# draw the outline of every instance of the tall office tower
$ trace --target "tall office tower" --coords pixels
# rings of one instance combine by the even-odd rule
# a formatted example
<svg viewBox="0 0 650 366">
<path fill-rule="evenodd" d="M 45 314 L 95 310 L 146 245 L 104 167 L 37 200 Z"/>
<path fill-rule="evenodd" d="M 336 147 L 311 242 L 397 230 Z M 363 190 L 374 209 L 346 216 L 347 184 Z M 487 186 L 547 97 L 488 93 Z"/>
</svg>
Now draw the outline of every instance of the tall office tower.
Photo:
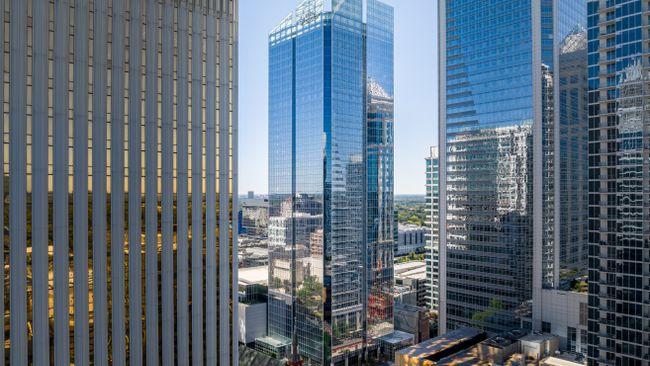
<svg viewBox="0 0 650 366">
<path fill-rule="evenodd" d="M 648 217 L 650 185 L 648 152 L 650 117 L 650 85 L 647 13 L 650 5 L 644 1 L 590 1 L 588 2 L 589 20 L 589 274 L 588 365 L 649 365 L 650 360 L 650 221 Z"/>
<path fill-rule="evenodd" d="M 0 151 L 3 176 L 0 224 L 4 229 L 4 248 L 0 253 L 1 302 L 0 364 L 23 365 L 81 365 L 204 364 L 237 364 L 237 309 L 236 257 L 236 216 L 229 207 L 236 207 L 237 106 L 237 1 L 135 0 L 9 0 L 0 2 L 1 69 L 3 74 L 1 127 L 4 147 Z"/>
<path fill-rule="evenodd" d="M 368 350 L 376 350 L 375 339 L 393 330 L 392 295 L 393 270 L 392 266 L 393 204 L 393 9 L 376 0 L 305 0 L 271 32 L 269 39 L 269 194 L 270 213 L 269 250 L 269 336 L 292 343 L 292 363 L 306 362 L 311 365 L 329 365 L 360 360 Z"/>
<path fill-rule="evenodd" d="M 580 152 L 587 147 L 584 133 L 586 85 L 580 67 L 587 63 L 585 50 L 586 0 L 552 1 L 502 0 L 492 1 L 439 1 L 440 53 L 440 218 L 440 332 L 463 326 L 474 326 L 500 332 L 520 325 L 515 314 L 521 314 L 532 300 L 532 328 L 541 328 L 542 288 L 559 288 L 562 273 L 581 266 L 584 261 L 584 228 L 587 212 L 585 199 L 561 203 L 560 198 L 584 197 L 586 191 L 580 179 L 587 171 L 586 155 Z"/>
<path fill-rule="evenodd" d="M 438 312 L 439 304 L 439 210 L 439 153 L 437 145 L 430 148 L 430 155 L 425 159 L 426 167 L 426 195 L 425 200 L 427 212 L 426 216 L 427 220 L 428 232 L 426 236 L 426 249 L 425 258 L 428 287 L 427 296 L 428 303 L 431 310 Z"/>
</svg>

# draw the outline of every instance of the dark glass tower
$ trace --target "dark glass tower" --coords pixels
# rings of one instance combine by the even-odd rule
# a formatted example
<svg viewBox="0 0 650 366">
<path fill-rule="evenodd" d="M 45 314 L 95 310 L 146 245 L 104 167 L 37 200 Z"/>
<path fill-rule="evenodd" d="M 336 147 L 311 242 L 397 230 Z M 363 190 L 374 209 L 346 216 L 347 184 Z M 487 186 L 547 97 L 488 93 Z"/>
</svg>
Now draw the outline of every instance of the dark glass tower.
<svg viewBox="0 0 650 366">
<path fill-rule="evenodd" d="M 375 0 L 306 0 L 271 32 L 269 39 L 269 191 L 270 213 L 269 236 L 269 336 L 292 342 L 293 362 L 300 358 L 312 365 L 327 365 L 363 357 L 366 350 L 373 349 L 376 338 L 392 331 L 392 305 L 393 161 L 393 9 Z"/>
<path fill-rule="evenodd" d="M 440 332 L 468 325 L 499 332 L 520 326 L 515 314 L 521 314 L 532 300 L 532 328 L 540 329 L 542 288 L 559 288 L 562 274 L 585 264 L 586 190 L 583 181 L 587 171 L 586 150 L 585 68 L 586 62 L 585 40 L 586 4 L 584 0 L 551 1 L 504 0 L 498 1 L 461 0 L 439 2 L 440 52 L 440 262 Z M 565 197 L 577 197 L 575 207 L 559 202 Z"/>
<path fill-rule="evenodd" d="M 589 1 L 589 164 L 589 276 L 588 365 L 650 365 L 650 182 L 648 153 L 650 145 L 650 85 L 648 40 L 650 40 L 647 16 L 650 4 L 641 0 Z"/>
</svg>

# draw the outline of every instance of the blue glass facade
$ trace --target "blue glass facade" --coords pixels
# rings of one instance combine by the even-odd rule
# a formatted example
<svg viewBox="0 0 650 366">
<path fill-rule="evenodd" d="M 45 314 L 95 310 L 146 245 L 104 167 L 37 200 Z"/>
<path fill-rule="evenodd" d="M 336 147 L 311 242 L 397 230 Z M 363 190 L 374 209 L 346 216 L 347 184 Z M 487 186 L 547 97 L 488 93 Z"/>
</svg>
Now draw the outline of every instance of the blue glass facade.
<svg viewBox="0 0 650 366">
<path fill-rule="evenodd" d="M 446 68 L 445 72 L 446 124 L 445 138 L 446 142 L 446 281 L 446 325 L 449 330 L 465 325 L 485 327 L 496 331 L 516 326 L 511 311 L 532 296 L 532 130 L 534 115 L 532 24 L 532 10 L 529 1 L 514 0 L 494 2 L 476 1 L 446 1 Z"/>
<path fill-rule="evenodd" d="M 589 103 L 589 274 L 588 365 L 650 365 L 650 221 L 648 215 L 650 204 L 650 164 L 648 157 L 650 114 L 650 62 L 648 16 L 650 4 L 640 0 L 588 1 Z"/>
<path fill-rule="evenodd" d="M 393 8 L 378 1 L 372 0 L 367 2 L 366 47 L 367 129 L 366 133 L 367 151 L 367 254 L 366 258 L 368 302 L 366 314 L 367 320 L 367 338 L 369 342 L 393 331 L 393 257 L 394 231 L 395 227 L 393 198 L 394 192 L 394 163 L 393 156 L 394 136 L 393 131 L 394 115 L 393 56 Z"/>
<path fill-rule="evenodd" d="M 584 226 L 586 219 L 586 202 L 579 208 L 556 205 L 557 197 L 565 195 L 584 195 L 585 191 L 569 179 L 561 180 L 558 174 L 570 167 L 586 172 L 586 157 L 577 153 L 567 161 L 561 162 L 560 148 L 574 141 L 557 126 L 579 130 L 585 115 L 586 78 L 579 76 L 580 57 L 573 54 L 573 78 L 566 69 L 569 62 L 561 56 L 563 41 L 572 34 L 584 34 L 586 3 L 580 0 L 562 1 L 542 0 L 538 2 L 519 0 L 486 1 L 472 0 L 448 0 L 440 5 L 441 41 L 441 81 L 444 89 L 441 96 L 441 175 L 441 267 L 441 332 L 463 326 L 474 326 L 497 332 L 519 327 L 519 321 L 515 315 L 525 309 L 526 302 L 540 295 L 543 287 L 557 287 L 561 269 L 568 264 L 561 254 L 569 244 L 567 230 L 561 230 L 562 225 Z M 577 150 L 586 149 L 584 134 L 574 138 Z M 577 223 L 559 219 L 575 208 L 579 212 L 572 217 Z M 540 320 L 533 314 L 534 323 Z"/>
<path fill-rule="evenodd" d="M 393 98 L 392 63 L 392 8 L 377 1 L 367 1 L 365 20 L 363 2 L 359 0 L 306 0 L 271 32 L 269 39 L 269 190 L 270 212 L 269 235 L 269 336 L 292 341 L 293 353 L 312 365 L 336 364 L 347 358 L 358 358 L 375 337 L 392 330 L 392 273 L 392 198 L 393 194 L 392 137 Z"/>
</svg>

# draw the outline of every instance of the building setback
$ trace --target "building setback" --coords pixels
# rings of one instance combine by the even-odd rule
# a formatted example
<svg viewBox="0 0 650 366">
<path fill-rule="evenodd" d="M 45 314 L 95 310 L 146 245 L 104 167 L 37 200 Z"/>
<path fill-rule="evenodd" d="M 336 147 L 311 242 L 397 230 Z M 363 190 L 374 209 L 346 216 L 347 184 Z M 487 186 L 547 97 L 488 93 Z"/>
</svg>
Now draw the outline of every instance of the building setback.
<svg viewBox="0 0 650 366">
<path fill-rule="evenodd" d="M 492 2 L 470 1 L 439 1 L 440 141 L 440 332 L 467 326 L 478 326 L 490 331 L 506 331 L 519 325 L 514 314 L 530 299 L 533 303 L 532 328 L 539 330 L 541 326 L 542 288 L 558 288 L 562 275 L 585 265 L 586 190 L 584 184 L 587 169 L 586 148 L 585 68 L 586 62 L 586 2 L 582 0 L 552 1 L 511 0 Z"/>
<path fill-rule="evenodd" d="M 0 149 L 3 175 L 0 226 L 4 227 L 4 250 L 0 251 L 0 278 L 5 285 L 0 292 L 0 314 L 5 331 L 0 334 L 0 363 L 15 365 L 76 365 L 209 364 L 238 364 L 236 245 L 237 216 L 228 207 L 236 207 L 237 167 L 237 1 L 32 0 L 0 1 L 0 54 L 0 69 L 3 73 L 1 128 L 4 148 Z"/>
<path fill-rule="evenodd" d="M 375 0 L 305 0 L 272 31 L 269 37 L 269 263 L 268 335 L 282 344 L 292 343 L 290 361 L 297 362 L 301 359 L 310 365 L 331 365 L 359 360 L 377 349 L 376 339 L 393 331 L 393 234 L 395 225 L 393 215 L 393 8 Z"/>
<path fill-rule="evenodd" d="M 650 365 L 650 221 L 648 217 L 650 186 L 648 151 L 650 118 L 650 84 L 647 13 L 650 9 L 647 2 L 627 0 L 611 1 L 590 1 L 588 2 L 589 26 L 589 274 L 588 365 Z"/>
</svg>

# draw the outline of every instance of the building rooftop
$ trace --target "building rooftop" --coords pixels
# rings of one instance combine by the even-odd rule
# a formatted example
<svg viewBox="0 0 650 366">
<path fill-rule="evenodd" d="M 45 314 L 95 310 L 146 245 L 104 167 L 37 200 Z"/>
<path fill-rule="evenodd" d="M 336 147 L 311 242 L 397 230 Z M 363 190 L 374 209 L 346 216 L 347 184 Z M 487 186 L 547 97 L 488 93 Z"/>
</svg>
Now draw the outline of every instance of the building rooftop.
<svg viewBox="0 0 650 366">
<path fill-rule="evenodd" d="M 563 353 L 561 354 L 547 357 L 540 362 L 540 366 L 584 366 L 585 362 L 584 357 L 568 353 Z"/>
<path fill-rule="evenodd" d="M 493 347 L 502 349 L 511 345 L 518 342 L 518 341 L 526 336 L 526 332 L 523 330 L 515 330 L 497 335 L 482 342 L 482 343 Z"/>
<path fill-rule="evenodd" d="M 403 272 L 396 276 L 404 279 L 406 278 L 410 279 L 425 280 L 427 277 L 426 268 L 422 267 L 422 268 L 413 269 L 408 271 Z"/>
<path fill-rule="evenodd" d="M 266 286 L 268 283 L 268 266 L 259 266 L 257 267 L 241 268 L 238 270 L 239 276 L 238 280 L 239 284 L 248 285 L 258 284 Z"/>
<path fill-rule="evenodd" d="M 538 343 L 558 337 L 552 334 L 551 334 L 536 332 L 532 332 L 520 338 L 521 342 L 529 342 Z"/>
<path fill-rule="evenodd" d="M 485 333 L 475 328 L 464 327 L 452 331 L 440 336 L 425 341 L 415 345 L 396 352 L 396 359 L 398 356 L 405 356 L 412 359 L 421 359 L 433 357 L 441 352 L 461 344 L 481 337 L 485 337 Z"/>
<path fill-rule="evenodd" d="M 244 346 L 239 346 L 239 358 L 240 364 L 244 365 L 267 366 L 283 366 L 287 363 L 280 360 L 276 359 L 261 353 L 251 348 Z"/>
<path fill-rule="evenodd" d="M 414 335 L 410 333 L 398 330 L 394 330 L 394 331 L 379 338 L 380 340 L 389 344 L 400 344 L 404 342 L 414 342 Z"/>
<path fill-rule="evenodd" d="M 428 229 L 426 227 L 413 224 L 408 224 L 398 223 L 398 231 L 404 232 L 407 231 L 424 231 Z"/>
<path fill-rule="evenodd" d="M 242 207 L 246 207 L 253 208 L 251 207 L 265 208 L 269 208 L 269 203 L 268 199 L 252 198 L 253 199 L 246 198 L 240 199 L 240 202 L 239 202 Z"/>
<path fill-rule="evenodd" d="M 425 261 L 408 261 L 410 262 L 396 263 L 394 265 L 394 271 L 395 275 L 405 272 L 417 269 L 421 269 L 426 270 L 426 265 Z"/>
<path fill-rule="evenodd" d="M 257 338 L 254 340 L 258 343 L 262 343 L 269 346 L 276 348 L 290 345 L 291 341 L 288 339 L 282 339 L 268 336 L 264 336 L 264 337 Z"/>
<path fill-rule="evenodd" d="M 415 305 L 409 304 L 402 302 L 395 302 L 394 307 L 395 311 L 400 310 L 412 312 L 424 311 L 427 310 L 423 307 L 420 307 Z"/>
<path fill-rule="evenodd" d="M 400 263 L 394 264 L 394 275 L 396 278 L 407 279 L 413 279 L 422 280 L 426 279 L 426 265 L 424 261 L 409 261 L 411 262 Z"/>
</svg>

